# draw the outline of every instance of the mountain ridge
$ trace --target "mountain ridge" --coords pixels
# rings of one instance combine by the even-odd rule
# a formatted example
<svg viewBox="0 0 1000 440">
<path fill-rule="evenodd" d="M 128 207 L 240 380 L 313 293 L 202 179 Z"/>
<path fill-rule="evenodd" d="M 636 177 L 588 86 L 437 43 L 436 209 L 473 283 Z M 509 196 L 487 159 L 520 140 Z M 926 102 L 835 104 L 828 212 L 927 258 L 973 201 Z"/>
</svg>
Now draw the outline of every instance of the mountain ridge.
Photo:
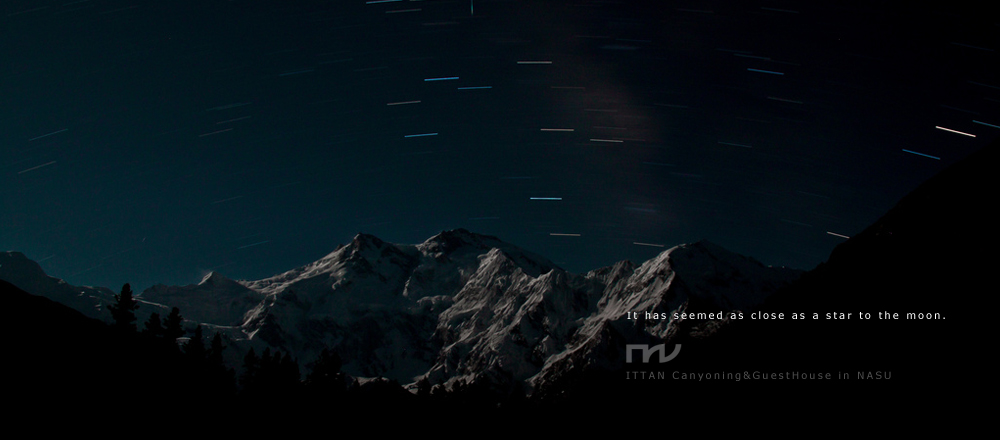
<svg viewBox="0 0 1000 440">
<path fill-rule="evenodd" d="M 570 273 L 541 256 L 490 236 L 459 229 L 442 232 L 416 245 L 393 244 L 363 233 L 318 260 L 262 280 L 232 280 L 217 272 L 208 273 L 199 283 L 185 286 L 155 285 L 136 296 L 162 314 L 168 307 L 179 307 L 189 326 L 199 322 L 225 334 L 232 345 L 244 351 L 250 348 L 284 350 L 305 362 L 333 346 L 344 361 L 345 370 L 356 376 L 383 376 L 411 385 L 422 379 L 445 388 L 482 381 L 496 387 L 531 389 L 544 386 L 568 360 L 598 365 L 622 365 L 623 337 L 666 341 L 677 336 L 682 328 L 671 320 L 626 320 L 626 311 L 654 311 L 667 317 L 670 311 L 704 307 L 715 308 L 752 307 L 779 286 L 799 276 L 799 270 L 771 268 L 706 241 L 671 248 L 639 265 L 626 260 L 582 274 Z M 608 360 L 594 353 L 597 348 L 618 353 Z M 607 332 L 623 335 L 615 340 Z"/>
</svg>

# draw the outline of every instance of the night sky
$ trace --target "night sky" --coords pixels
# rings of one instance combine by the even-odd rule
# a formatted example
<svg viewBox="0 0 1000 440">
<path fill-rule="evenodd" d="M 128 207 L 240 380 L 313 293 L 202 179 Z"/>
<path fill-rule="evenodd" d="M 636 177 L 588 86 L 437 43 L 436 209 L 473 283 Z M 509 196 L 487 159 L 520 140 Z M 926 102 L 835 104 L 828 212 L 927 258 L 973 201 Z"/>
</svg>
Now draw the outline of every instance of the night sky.
<svg viewBox="0 0 1000 440">
<path fill-rule="evenodd" d="M 444 230 L 462 228 L 491 235 L 544 255 L 571 272 L 583 272 L 625 259 L 641 262 L 674 245 L 706 239 L 767 264 L 809 269 L 826 259 L 833 247 L 873 222 L 919 183 L 1000 136 L 1000 18 L 951 4 L 919 6 L 913 2 L 731 1 L 295 1 L 4 0 L 0 16 L 0 250 L 21 250 L 52 275 L 76 284 L 144 288 L 156 283 L 191 284 L 213 269 L 234 279 L 259 279 L 314 261 L 362 231 L 395 243 L 418 243 Z"/>
</svg>

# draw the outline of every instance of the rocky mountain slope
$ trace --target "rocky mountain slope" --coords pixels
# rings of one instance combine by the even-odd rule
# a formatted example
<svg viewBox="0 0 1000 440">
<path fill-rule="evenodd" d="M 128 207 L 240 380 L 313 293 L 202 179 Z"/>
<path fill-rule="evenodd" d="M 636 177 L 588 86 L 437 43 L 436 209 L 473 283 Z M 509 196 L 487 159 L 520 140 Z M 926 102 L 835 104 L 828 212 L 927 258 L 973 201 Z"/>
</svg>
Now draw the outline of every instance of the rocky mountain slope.
<svg viewBox="0 0 1000 440">
<path fill-rule="evenodd" d="M 639 265 L 626 261 L 583 274 L 568 273 L 543 257 L 488 236 L 460 230 L 445 231 L 417 245 L 396 245 L 364 233 L 313 263 L 259 281 L 234 281 L 214 272 L 197 284 L 186 286 L 153 286 L 139 295 L 146 309 L 160 312 L 176 305 L 187 319 L 225 333 L 239 348 L 266 347 L 289 352 L 305 364 L 327 346 L 336 350 L 350 375 L 387 377 L 405 384 L 424 379 L 432 385 L 485 383 L 494 388 L 531 391 L 561 377 L 568 370 L 582 368 L 616 368 L 624 363 L 625 343 L 668 342 L 680 334 L 705 332 L 715 320 L 694 323 L 670 317 L 673 312 L 704 311 L 717 312 L 750 309 L 799 275 L 799 271 L 769 267 L 705 241 L 674 247 Z M 94 301 L 107 301 L 112 291 L 105 289 L 75 300 L 78 308 L 95 309 Z M 628 319 L 627 312 L 637 312 L 640 319 Z"/>
</svg>

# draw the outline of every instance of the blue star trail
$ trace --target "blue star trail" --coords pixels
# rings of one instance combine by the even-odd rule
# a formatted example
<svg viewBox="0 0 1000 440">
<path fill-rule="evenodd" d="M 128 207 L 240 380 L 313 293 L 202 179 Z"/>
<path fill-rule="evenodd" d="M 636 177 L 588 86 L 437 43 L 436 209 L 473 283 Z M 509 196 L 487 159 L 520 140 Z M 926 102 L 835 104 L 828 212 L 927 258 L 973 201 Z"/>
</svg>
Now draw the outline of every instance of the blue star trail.
<svg viewBox="0 0 1000 440">
<path fill-rule="evenodd" d="M 909 4 L 904 15 L 887 3 L 855 7 L 830 0 L 763 5 L 724 0 L 708 6 L 633 2 L 413 2 L 398 0 L 251 2 L 105 2 L 34 4 L 16 0 L 8 9 L 0 42 L 5 68 L 0 71 L 0 249 L 21 251 L 77 285 L 119 285 L 127 279 L 137 291 L 157 283 L 183 285 L 198 281 L 206 270 L 224 266 L 228 278 L 258 279 L 319 259 L 361 231 L 394 243 L 417 243 L 444 230 L 461 228 L 498 237 L 551 259 L 569 271 L 584 272 L 628 259 L 640 263 L 675 245 L 706 239 L 770 265 L 811 269 L 921 182 L 1000 136 L 1000 87 L 996 79 L 996 28 L 984 10 Z"/>
</svg>

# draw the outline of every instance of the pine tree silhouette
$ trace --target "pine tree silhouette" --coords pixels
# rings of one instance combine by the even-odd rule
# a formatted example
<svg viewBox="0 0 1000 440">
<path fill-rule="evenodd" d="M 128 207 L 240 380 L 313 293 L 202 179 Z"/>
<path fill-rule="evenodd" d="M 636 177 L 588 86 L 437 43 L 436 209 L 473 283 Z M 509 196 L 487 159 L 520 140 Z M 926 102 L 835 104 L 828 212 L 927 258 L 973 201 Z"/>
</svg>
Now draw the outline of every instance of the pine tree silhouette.
<svg viewBox="0 0 1000 440">
<path fill-rule="evenodd" d="M 113 328 L 122 333 L 136 333 L 136 319 L 135 311 L 139 306 L 138 301 L 134 298 L 129 284 L 125 283 L 122 288 L 121 293 L 114 296 L 115 302 L 107 306 L 114 321 Z"/>
<path fill-rule="evenodd" d="M 142 333 L 147 337 L 156 338 L 162 338 L 164 335 L 164 328 L 162 324 L 161 319 L 158 313 L 152 313 L 146 323 L 145 322 L 145 327 Z"/>
<path fill-rule="evenodd" d="M 202 328 L 200 324 L 195 329 L 193 335 L 184 346 L 184 352 L 193 363 L 195 365 L 202 366 L 205 362 L 207 357 L 207 353 L 204 345 Z"/>
<path fill-rule="evenodd" d="M 223 345 L 221 335 L 220 333 L 216 332 L 212 340 L 208 353 L 208 358 L 207 356 L 208 364 L 213 368 L 225 370 L 225 365 L 222 353 L 226 347 Z"/>
<path fill-rule="evenodd" d="M 420 378 L 416 383 L 417 389 L 417 395 L 424 398 L 428 397 L 431 393 L 432 387 L 429 381 L 426 376 Z"/>
<path fill-rule="evenodd" d="M 176 339 L 182 337 L 185 332 L 182 326 L 183 320 L 177 307 L 173 307 L 169 315 L 163 320 L 164 338 L 172 343 L 176 348 Z"/>
<path fill-rule="evenodd" d="M 242 388 L 242 393 L 246 396 L 253 396 L 256 392 L 258 371 L 260 367 L 260 360 L 255 353 L 254 349 L 252 347 L 244 357 L 243 362 L 243 371 L 239 379 L 239 382 Z"/>
<path fill-rule="evenodd" d="M 223 397 L 230 397 L 235 396 L 236 390 L 236 381 L 235 370 L 227 367 L 222 354 L 226 347 L 223 345 L 221 333 L 216 332 L 213 338 L 207 353 L 207 357 L 205 361 L 205 370 L 206 374 L 209 379 L 209 385 L 216 394 Z"/>
<path fill-rule="evenodd" d="M 341 397 L 346 392 L 345 375 L 341 372 L 342 365 L 342 361 L 338 354 L 334 351 L 324 348 L 317 359 L 308 365 L 312 371 L 307 375 L 305 384 L 311 393 L 319 397 L 329 399 L 335 399 Z"/>
</svg>

